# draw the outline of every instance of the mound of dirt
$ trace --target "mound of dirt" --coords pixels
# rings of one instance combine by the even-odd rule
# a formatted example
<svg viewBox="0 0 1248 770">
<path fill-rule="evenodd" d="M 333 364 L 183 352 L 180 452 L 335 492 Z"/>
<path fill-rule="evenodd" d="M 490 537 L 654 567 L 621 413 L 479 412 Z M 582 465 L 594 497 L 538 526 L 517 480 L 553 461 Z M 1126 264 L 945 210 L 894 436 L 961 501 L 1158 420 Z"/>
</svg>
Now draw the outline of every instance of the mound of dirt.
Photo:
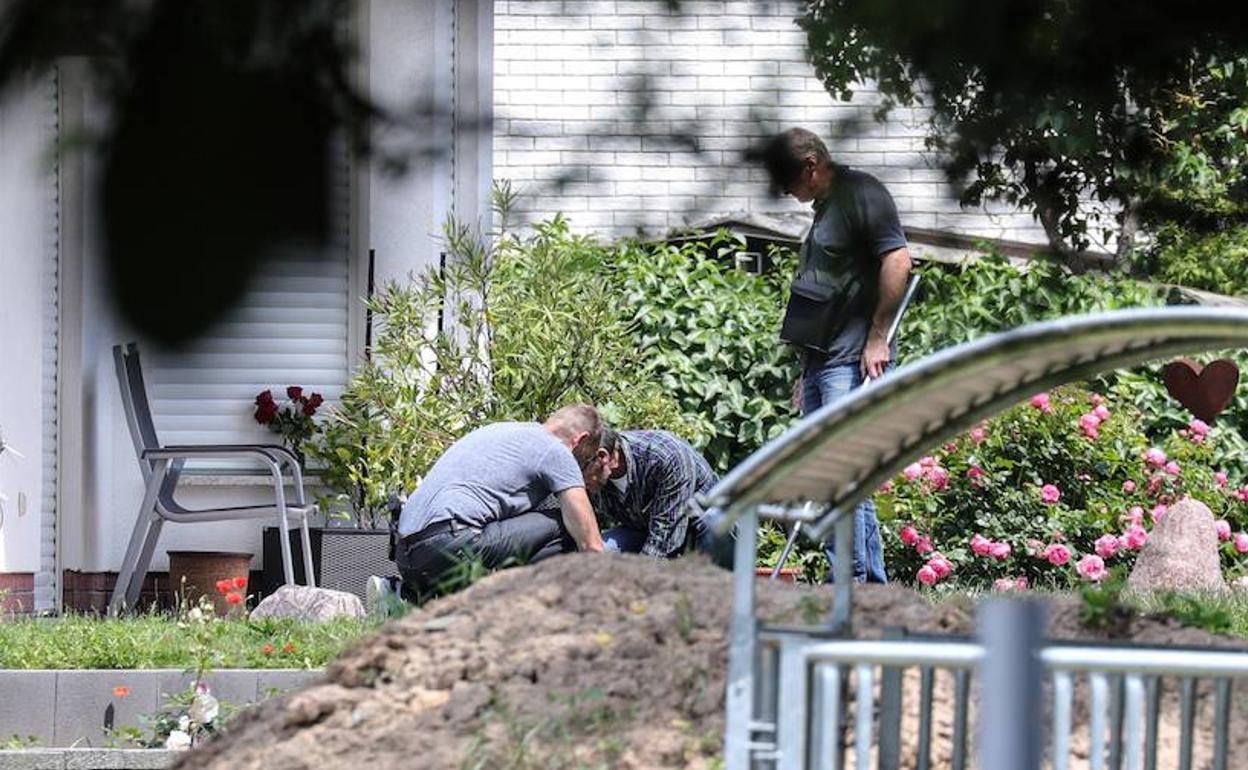
<svg viewBox="0 0 1248 770">
<path fill-rule="evenodd" d="M 369 637 L 329 667 L 325 681 L 283 698 L 271 700 L 236 718 L 226 736 L 184 756 L 176 767 L 239 770 L 466 768 L 703 768 L 721 755 L 731 589 L 729 573 L 695 559 L 659 563 L 641 557 L 576 554 L 497 573 L 458 594 L 431 603 Z M 857 592 L 855 626 L 860 636 L 879 636 L 883 627 L 903 627 L 914 633 L 972 633 L 973 607 L 964 601 L 935 604 L 903 587 L 865 586 Z M 761 616 L 776 622 L 809 622 L 830 610 L 831 588 L 758 582 Z M 1139 641 L 1160 644 L 1235 644 L 1173 623 L 1145 619 L 1119 630 Z M 1050 635 L 1062 638 L 1098 636 L 1080 629 L 1075 599 L 1054 599 L 1050 611 Z"/>
</svg>

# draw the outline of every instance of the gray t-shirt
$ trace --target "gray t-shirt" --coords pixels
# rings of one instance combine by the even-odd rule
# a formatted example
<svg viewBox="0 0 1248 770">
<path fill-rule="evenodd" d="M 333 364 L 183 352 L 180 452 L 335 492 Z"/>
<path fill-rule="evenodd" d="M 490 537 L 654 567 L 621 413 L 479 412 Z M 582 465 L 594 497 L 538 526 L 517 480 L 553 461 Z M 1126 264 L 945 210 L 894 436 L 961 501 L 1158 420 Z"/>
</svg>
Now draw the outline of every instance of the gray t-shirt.
<svg viewBox="0 0 1248 770">
<path fill-rule="evenodd" d="M 821 363 L 834 364 L 855 363 L 860 360 L 871 320 L 877 306 L 880 265 L 879 256 L 906 246 L 905 237 L 893 199 L 883 184 L 868 174 L 837 165 L 834 169 L 833 185 L 828 198 L 816 202 L 814 222 L 801 248 L 799 274 L 822 285 L 838 287 L 842 327 L 823 353 L 816 353 Z"/>
<path fill-rule="evenodd" d="M 434 523 L 453 520 L 477 528 L 491 522 L 528 512 L 549 496 L 571 488 L 584 486 L 582 473 L 570 449 L 538 423 L 503 422 L 482 427 L 457 440 L 434 465 L 420 485 L 402 507 L 399 523 L 400 536 L 413 534 Z"/>
</svg>

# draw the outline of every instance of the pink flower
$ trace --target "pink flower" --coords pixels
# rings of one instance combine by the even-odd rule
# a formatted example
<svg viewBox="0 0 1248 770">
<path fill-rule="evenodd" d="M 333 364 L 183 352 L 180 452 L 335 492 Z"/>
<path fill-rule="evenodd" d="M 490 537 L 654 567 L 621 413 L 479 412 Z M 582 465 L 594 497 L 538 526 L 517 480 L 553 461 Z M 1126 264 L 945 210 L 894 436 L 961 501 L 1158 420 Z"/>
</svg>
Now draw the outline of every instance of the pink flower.
<svg viewBox="0 0 1248 770">
<path fill-rule="evenodd" d="M 925 456 L 919 459 L 919 465 L 924 468 L 928 468 L 933 467 L 937 465 L 937 460 L 932 456 Z"/>
<path fill-rule="evenodd" d="M 1123 546 L 1133 550 L 1137 550 L 1141 548 L 1147 543 L 1149 535 L 1147 531 L 1142 527 L 1138 525 L 1131 525 L 1124 533 L 1120 541 Z"/>
<path fill-rule="evenodd" d="M 1099 406 L 1103 404 L 1105 400 L 1103 396 L 1097 393 L 1092 393 L 1089 399 L 1093 406 Z"/>
<path fill-rule="evenodd" d="M 1042 557 L 1054 566 L 1064 566 L 1070 559 L 1072 554 L 1066 545 L 1058 543 L 1046 545 L 1042 553 Z"/>
<path fill-rule="evenodd" d="M 1138 526 L 1142 524 L 1145 511 L 1141 506 L 1132 506 L 1129 510 L 1127 516 L 1128 522 L 1134 526 Z"/>
<path fill-rule="evenodd" d="M 1219 488 L 1225 488 L 1228 483 L 1228 476 L 1226 472 L 1222 471 L 1214 472 L 1214 478 L 1215 482 Z"/>
<path fill-rule="evenodd" d="M 1231 539 L 1232 535 L 1230 523 L 1224 519 L 1215 520 L 1215 528 L 1219 541 L 1226 541 Z"/>
<path fill-rule="evenodd" d="M 973 479 L 983 478 L 987 475 L 985 471 L 978 466 L 972 465 L 967 469 L 967 476 Z"/>
<path fill-rule="evenodd" d="M 1080 417 L 1079 423 L 1081 428 L 1086 432 L 1096 430 L 1102 421 L 1100 417 L 1092 413 L 1086 413 Z"/>
<path fill-rule="evenodd" d="M 1029 582 L 1027 576 L 1020 576 L 1015 579 L 1015 585 L 1016 589 L 1020 591 L 1026 591 L 1029 587 Z"/>
<path fill-rule="evenodd" d="M 1099 556 L 1091 554 L 1083 557 L 1077 564 L 1076 567 L 1077 572 L 1086 579 L 1091 581 L 1098 582 L 1106 576 L 1107 572 L 1103 559 Z"/>
<path fill-rule="evenodd" d="M 1236 495 L 1241 501 L 1248 502 L 1248 485 L 1240 488 L 1236 493 Z"/>
<path fill-rule="evenodd" d="M 987 436 L 987 431 L 985 427 L 981 426 L 978 426 L 970 431 L 970 437 L 974 444 L 978 445 L 985 441 Z"/>
<path fill-rule="evenodd" d="M 1050 397 L 1048 393 L 1039 393 L 1032 396 L 1030 400 L 1031 406 L 1047 414 L 1053 411 L 1050 401 Z"/>
<path fill-rule="evenodd" d="M 1164 451 L 1158 448 L 1153 447 L 1148 449 L 1144 455 L 1144 459 L 1147 464 L 1156 467 L 1163 467 L 1167 461 L 1167 457 Z"/>
<path fill-rule="evenodd" d="M 937 583 L 939 578 L 933 568 L 929 565 L 925 565 L 918 570 L 917 575 L 918 581 L 924 585 L 931 586 Z"/>
<path fill-rule="evenodd" d="M 1107 559 L 1113 557 L 1119 549 L 1119 541 L 1118 537 L 1112 534 L 1106 534 L 1095 540 L 1095 549 L 1097 554 L 1102 557 Z"/>
<path fill-rule="evenodd" d="M 1248 534 L 1241 532 L 1234 536 L 1234 546 L 1237 552 L 1242 553 L 1248 553 Z"/>
<path fill-rule="evenodd" d="M 934 548 L 930 537 L 926 535 L 921 535 L 915 543 L 914 547 L 919 554 L 924 554 L 932 551 Z"/>
<path fill-rule="evenodd" d="M 994 590 L 1000 592 L 1009 592 L 1015 590 L 1015 581 L 1009 578 L 1000 578 L 994 581 L 993 586 Z"/>
<path fill-rule="evenodd" d="M 1169 507 L 1164 504 L 1157 504 L 1150 512 L 1150 518 L 1154 524 L 1158 523 L 1164 516 Z"/>
<path fill-rule="evenodd" d="M 912 463 L 904 468 L 902 473 L 905 478 L 912 481 L 918 478 L 922 475 L 922 467 L 917 463 Z"/>
<path fill-rule="evenodd" d="M 989 552 L 993 559 L 1002 560 L 1008 559 L 1011 554 L 1012 549 L 1008 542 L 1001 541 L 990 543 Z"/>
<path fill-rule="evenodd" d="M 878 489 L 877 491 L 882 494 L 887 494 L 893 491 L 893 485 L 892 481 L 885 481 Z"/>
<path fill-rule="evenodd" d="M 1189 424 L 1188 429 L 1193 435 L 1204 436 L 1209 433 L 1210 427 L 1207 423 L 1199 419 L 1194 419 Z"/>
<path fill-rule="evenodd" d="M 953 569 L 952 563 L 938 553 L 934 553 L 929 559 L 927 563 L 935 572 L 939 579 L 943 579 L 949 575 Z"/>
<path fill-rule="evenodd" d="M 972 537 L 970 542 L 971 548 L 974 554 L 980 556 L 984 556 L 989 555 L 991 551 L 992 541 L 977 533 Z"/>
<path fill-rule="evenodd" d="M 947 470 L 939 466 L 934 466 L 927 469 L 926 475 L 933 491 L 940 491 L 944 489 L 948 486 L 949 478 L 949 474 Z"/>
<path fill-rule="evenodd" d="M 947 453 L 951 453 L 956 451 L 958 447 L 956 441 L 952 441 L 943 444 L 942 449 Z"/>
<path fill-rule="evenodd" d="M 1060 490 L 1056 485 L 1050 484 L 1044 484 L 1040 490 L 1040 496 L 1042 501 L 1047 504 L 1055 504 L 1060 500 L 1061 494 Z"/>
<path fill-rule="evenodd" d="M 901 527 L 899 532 L 899 536 L 903 544 L 909 546 L 915 545 L 920 540 L 918 530 L 913 526 L 908 524 Z"/>
<path fill-rule="evenodd" d="M 1134 493 L 1136 489 L 1136 482 L 1132 480 L 1128 480 L 1123 483 L 1122 489 L 1124 493 L 1129 494 Z"/>
<path fill-rule="evenodd" d="M 1109 409 L 1101 404 L 1097 404 L 1092 413 L 1102 421 L 1108 420 L 1112 414 Z"/>
<path fill-rule="evenodd" d="M 1169 475 L 1174 476 L 1180 475 L 1181 469 L 1178 463 L 1173 461 L 1168 461 L 1164 467 L 1165 472 Z"/>
</svg>

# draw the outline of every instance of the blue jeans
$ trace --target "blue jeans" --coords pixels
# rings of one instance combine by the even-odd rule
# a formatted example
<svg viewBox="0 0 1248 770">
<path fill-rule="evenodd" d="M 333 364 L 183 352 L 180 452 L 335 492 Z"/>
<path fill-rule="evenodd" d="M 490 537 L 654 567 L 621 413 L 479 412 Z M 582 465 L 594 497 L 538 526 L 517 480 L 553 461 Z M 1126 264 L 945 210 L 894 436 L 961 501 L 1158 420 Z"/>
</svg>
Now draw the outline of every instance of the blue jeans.
<svg viewBox="0 0 1248 770">
<path fill-rule="evenodd" d="M 732 570 L 734 555 L 735 526 L 732 533 L 722 536 L 716 535 L 712 526 L 714 520 L 709 510 L 690 522 L 690 538 L 699 553 L 705 554 L 718 566 Z M 629 527 L 613 527 L 602 532 L 605 552 L 639 553 L 644 545 L 648 536 L 646 531 Z"/>
<path fill-rule="evenodd" d="M 803 370 L 802 397 L 802 414 L 806 415 L 843 397 L 862 384 L 862 377 L 858 363 L 826 365 L 815 360 L 807 363 Z M 854 556 L 853 575 L 856 582 L 886 583 L 887 579 L 882 550 L 882 545 L 876 509 L 871 498 L 867 498 L 854 510 Z M 825 542 L 825 549 L 831 568 L 828 578 L 830 582 L 835 572 L 835 536 L 831 535 Z"/>
</svg>

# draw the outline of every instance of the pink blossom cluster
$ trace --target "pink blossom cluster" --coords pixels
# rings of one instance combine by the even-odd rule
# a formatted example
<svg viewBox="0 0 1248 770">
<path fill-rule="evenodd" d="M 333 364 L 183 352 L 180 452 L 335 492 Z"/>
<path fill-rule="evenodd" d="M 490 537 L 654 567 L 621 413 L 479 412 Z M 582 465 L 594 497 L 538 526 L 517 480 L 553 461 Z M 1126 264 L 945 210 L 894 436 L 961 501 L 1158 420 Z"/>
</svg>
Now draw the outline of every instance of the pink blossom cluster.
<svg viewBox="0 0 1248 770">
<path fill-rule="evenodd" d="M 1050 397 L 1048 393 L 1039 393 L 1032 396 L 1029 401 L 1030 405 L 1045 414 L 1051 414 L 1053 410 Z"/>
<path fill-rule="evenodd" d="M 970 543 L 973 553 L 978 556 L 987 556 L 1000 561 L 1008 559 L 1012 552 L 1010 544 L 1004 541 L 994 541 L 985 537 L 977 532 L 971 539 Z"/>
<path fill-rule="evenodd" d="M 1094 406 L 1092 410 L 1082 415 L 1079 420 L 1079 425 L 1086 438 L 1093 440 L 1099 439 L 1099 427 L 1111 417 L 1111 411 L 1101 403 Z"/>
<path fill-rule="evenodd" d="M 920 554 L 928 553 L 934 550 L 930 536 L 920 534 L 916 528 L 910 524 L 903 525 L 899 532 L 899 536 L 904 545 L 912 547 Z"/>
<path fill-rule="evenodd" d="M 1178 431 L 1179 435 L 1189 439 L 1193 444 L 1202 444 L 1206 439 L 1210 430 L 1210 425 L 1199 419 L 1193 419 L 1186 429 L 1182 429 Z"/>
<path fill-rule="evenodd" d="M 1072 556 L 1072 553 L 1069 547 L 1061 543 L 1052 543 L 1045 546 L 1039 556 L 1054 566 L 1063 566 L 1068 563 Z"/>
<path fill-rule="evenodd" d="M 934 456 L 925 456 L 918 461 L 905 467 L 902 472 L 903 477 L 908 481 L 921 480 L 921 490 L 923 494 L 942 491 L 947 488 L 950 480 L 950 475 L 947 469 L 943 468 Z"/>
<path fill-rule="evenodd" d="M 1076 566 L 1076 570 L 1084 579 L 1095 582 L 1101 581 L 1108 573 L 1102 557 L 1093 554 L 1089 554 L 1080 559 Z"/>
<path fill-rule="evenodd" d="M 953 565 L 949 560 L 939 553 L 933 553 L 928 559 L 927 563 L 918 570 L 916 577 L 921 584 L 931 586 L 947 578 L 953 572 Z"/>
<path fill-rule="evenodd" d="M 1042 502 L 1052 505 L 1057 503 L 1061 497 L 1061 491 L 1055 484 L 1045 484 L 1040 488 L 1039 492 Z"/>
<path fill-rule="evenodd" d="M 1019 576 L 1015 578 L 1003 577 L 994 581 L 993 586 L 994 590 L 1000 592 L 1017 592 L 1026 591 L 1029 586 L 1029 582 L 1026 576 Z"/>
</svg>

